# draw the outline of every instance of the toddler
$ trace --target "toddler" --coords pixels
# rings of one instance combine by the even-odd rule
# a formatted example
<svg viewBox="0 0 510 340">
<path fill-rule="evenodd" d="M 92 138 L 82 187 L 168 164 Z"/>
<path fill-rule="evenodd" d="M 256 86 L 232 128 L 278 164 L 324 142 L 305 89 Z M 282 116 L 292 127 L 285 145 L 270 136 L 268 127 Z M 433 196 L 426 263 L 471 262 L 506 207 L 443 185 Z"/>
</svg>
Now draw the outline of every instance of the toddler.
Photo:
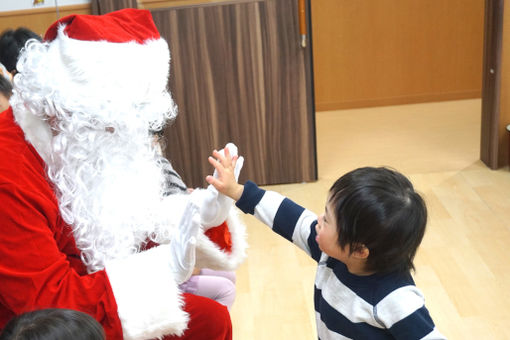
<svg viewBox="0 0 510 340">
<path fill-rule="evenodd" d="M 388 168 L 360 168 L 343 175 L 330 188 L 323 215 L 318 216 L 277 193 L 260 189 L 255 183 L 248 181 L 243 185 L 238 184 L 234 172 L 237 156 L 232 157 L 226 147 L 224 154 L 214 151 L 209 160 L 216 170 L 217 176 L 207 176 L 206 180 L 220 192 L 236 200 L 236 206 L 244 212 L 252 214 L 279 234 L 302 249 L 318 263 L 315 282 L 314 299 L 318 338 L 323 340 L 330 339 L 445 339 L 436 328 L 424 303 L 423 294 L 415 285 L 410 273 L 414 269 L 413 260 L 424 234 L 427 218 L 427 210 L 424 202 L 408 179 L 401 174 Z"/>
</svg>

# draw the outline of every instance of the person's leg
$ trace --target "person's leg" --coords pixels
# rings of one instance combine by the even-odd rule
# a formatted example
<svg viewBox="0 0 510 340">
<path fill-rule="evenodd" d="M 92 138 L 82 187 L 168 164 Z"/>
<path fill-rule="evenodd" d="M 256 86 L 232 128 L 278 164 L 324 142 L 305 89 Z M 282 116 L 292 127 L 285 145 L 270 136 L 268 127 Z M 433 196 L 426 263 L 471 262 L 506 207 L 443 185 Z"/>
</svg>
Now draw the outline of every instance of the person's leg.
<svg viewBox="0 0 510 340">
<path fill-rule="evenodd" d="M 236 290 L 234 283 L 228 279 L 224 277 L 217 276 L 198 275 L 194 276 L 190 279 L 195 283 L 194 286 L 195 287 L 194 294 L 201 296 L 207 297 L 216 301 L 226 306 L 229 310 L 234 302 L 235 298 Z"/>
<path fill-rule="evenodd" d="M 188 328 L 181 337 L 173 336 L 166 336 L 163 340 L 232 340 L 232 326 L 230 316 L 226 307 L 208 298 L 185 293 L 183 295 L 185 303 L 184 310 L 189 313 L 190 319 L 188 324 Z"/>
<path fill-rule="evenodd" d="M 236 277 L 235 272 L 231 271 L 222 271 L 214 270 L 206 268 L 202 268 L 200 271 L 200 275 L 215 276 L 225 277 L 235 284 L 236 282 Z"/>
</svg>

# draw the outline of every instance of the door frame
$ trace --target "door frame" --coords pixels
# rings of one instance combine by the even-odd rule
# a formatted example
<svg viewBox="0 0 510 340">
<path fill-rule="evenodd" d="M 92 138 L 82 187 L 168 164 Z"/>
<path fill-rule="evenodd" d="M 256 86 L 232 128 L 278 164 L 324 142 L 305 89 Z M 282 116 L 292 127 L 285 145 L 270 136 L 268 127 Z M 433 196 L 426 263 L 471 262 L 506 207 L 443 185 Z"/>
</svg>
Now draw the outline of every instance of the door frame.
<svg viewBox="0 0 510 340">
<path fill-rule="evenodd" d="M 501 57 L 502 51 L 504 0 L 485 0 L 484 36 L 483 58 L 482 91 L 481 137 L 480 146 L 480 158 L 490 169 L 496 169 L 502 165 L 499 161 L 500 147 L 499 142 L 500 126 L 500 101 L 501 79 Z"/>
</svg>

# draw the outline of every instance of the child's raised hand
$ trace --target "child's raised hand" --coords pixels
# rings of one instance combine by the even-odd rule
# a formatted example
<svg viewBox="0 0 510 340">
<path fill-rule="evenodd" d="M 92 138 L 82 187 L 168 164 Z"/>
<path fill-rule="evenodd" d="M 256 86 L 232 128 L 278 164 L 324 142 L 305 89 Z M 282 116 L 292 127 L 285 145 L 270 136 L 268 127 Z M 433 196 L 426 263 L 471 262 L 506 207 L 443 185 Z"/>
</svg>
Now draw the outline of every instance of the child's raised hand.
<svg viewBox="0 0 510 340">
<path fill-rule="evenodd" d="M 215 170 L 214 176 L 207 176 L 206 181 L 217 189 L 221 193 L 237 201 L 241 197 L 244 187 L 236 182 L 241 168 L 244 161 L 243 157 L 238 157 L 237 155 L 231 156 L 229 148 L 225 147 L 223 154 L 214 149 L 212 155 L 208 159 L 209 163 L 214 166 Z"/>
</svg>

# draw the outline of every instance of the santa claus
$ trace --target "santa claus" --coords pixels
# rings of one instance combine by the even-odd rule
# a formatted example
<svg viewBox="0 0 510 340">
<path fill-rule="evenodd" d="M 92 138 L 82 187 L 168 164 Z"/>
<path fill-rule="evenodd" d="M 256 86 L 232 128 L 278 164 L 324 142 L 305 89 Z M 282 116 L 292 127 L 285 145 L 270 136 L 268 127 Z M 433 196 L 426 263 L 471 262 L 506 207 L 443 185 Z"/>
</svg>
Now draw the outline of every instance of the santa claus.
<svg viewBox="0 0 510 340">
<path fill-rule="evenodd" d="M 232 333 L 228 309 L 212 300 L 180 292 L 179 284 L 186 280 L 195 266 L 234 271 L 244 258 L 246 245 L 243 226 L 231 208 L 232 202 L 211 188 L 194 190 L 192 194 L 180 193 L 167 195 L 165 175 L 169 165 L 159 161 L 148 131 L 161 129 L 167 120 L 175 118 L 177 112 L 167 88 L 170 56 L 167 43 L 161 38 L 148 11 L 128 9 L 101 16 L 73 15 L 59 20 L 48 29 L 44 42 L 30 41 L 20 56 L 10 108 L 0 115 L 0 329 L 11 318 L 26 311 L 42 308 L 69 308 L 89 313 L 101 323 L 109 339 L 149 339 L 153 338 L 208 339 L 231 339 Z M 143 69 L 133 66 L 143 64 Z"/>
</svg>

